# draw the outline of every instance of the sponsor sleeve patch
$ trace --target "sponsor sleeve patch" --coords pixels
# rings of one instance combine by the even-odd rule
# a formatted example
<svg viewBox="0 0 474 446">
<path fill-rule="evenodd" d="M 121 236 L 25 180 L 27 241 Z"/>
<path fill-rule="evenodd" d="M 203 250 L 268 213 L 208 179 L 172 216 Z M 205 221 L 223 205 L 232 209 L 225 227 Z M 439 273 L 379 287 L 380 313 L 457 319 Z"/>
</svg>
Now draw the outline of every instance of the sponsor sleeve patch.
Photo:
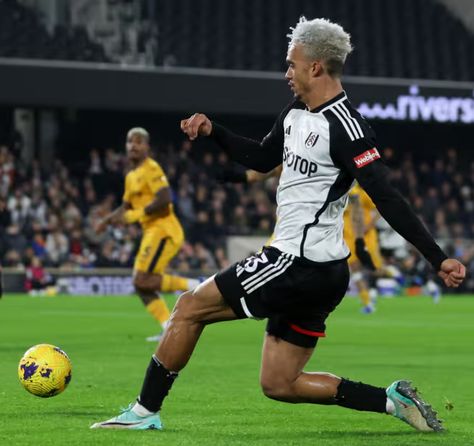
<svg viewBox="0 0 474 446">
<path fill-rule="evenodd" d="M 374 147 L 353 158 L 353 160 L 357 168 L 361 168 L 371 163 L 377 159 L 380 159 L 381 157 L 377 149 Z"/>
</svg>

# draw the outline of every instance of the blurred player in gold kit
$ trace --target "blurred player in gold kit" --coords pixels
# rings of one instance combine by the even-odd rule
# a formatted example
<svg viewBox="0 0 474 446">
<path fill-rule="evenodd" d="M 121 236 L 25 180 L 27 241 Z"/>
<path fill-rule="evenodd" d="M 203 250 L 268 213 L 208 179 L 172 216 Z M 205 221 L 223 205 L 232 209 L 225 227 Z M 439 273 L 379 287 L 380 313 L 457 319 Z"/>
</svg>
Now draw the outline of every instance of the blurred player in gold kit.
<svg viewBox="0 0 474 446">
<path fill-rule="evenodd" d="M 140 223 L 143 233 L 139 250 L 135 258 L 133 276 L 133 283 L 137 292 L 150 314 L 165 328 L 170 316 L 169 310 L 164 299 L 160 298 L 160 292 L 169 292 L 190 290 L 199 284 L 198 280 L 171 275 L 165 273 L 166 267 L 174 256 L 179 252 L 184 240 L 184 233 L 180 223 L 175 215 L 171 201 L 171 191 L 167 178 L 159 164 L 150 157 L 149 133 L 144 129 L 136 126 L 127 133 L 126 145 L 127 155 L 132 167 L 125 180 L 125 188 L 122 205 L 105 217 L 97 226 L 97 232 L 103 232 L 108 225 L 122 223 L 129 224 Z M 149 341 L 159 340 L 160 335 L 147 337 Z"/>
<path fill-rule="evenodd" d="M 344 215 L 344 239 L 351 252 L 357 254 L 352 256 L 348 260 L 352 279 L 357 287 L 361 299 L 364 306 L 362 312 L 371 313 L 375 310 L 375 300 L 377 296 L 377 292 L 375 287 L 371 286 L 369 291 L 369 285 L 363 274 L 363 267 L 369 270 L 371 275 L 368 281 L 375 281 L 375 273 L 381 271 L 383 263 L 378 241 L 378 236 L 375 225 L 380 215 L 371 199 L 357 183 L 349 193 L 349 202 Z"/>
</svg>

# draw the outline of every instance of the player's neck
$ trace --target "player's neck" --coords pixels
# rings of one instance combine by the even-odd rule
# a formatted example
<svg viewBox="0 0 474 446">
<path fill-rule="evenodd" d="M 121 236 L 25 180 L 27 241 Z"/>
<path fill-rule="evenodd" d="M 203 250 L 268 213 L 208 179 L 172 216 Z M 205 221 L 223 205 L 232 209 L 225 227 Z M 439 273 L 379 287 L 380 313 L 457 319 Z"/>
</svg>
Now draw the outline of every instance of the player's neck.
<svg viewBox="0 0 474 446">
<path fill-rule="evenodd" d="M 305 103 L 308 109 L 312 110 L 320 106 L 329 101 L 339 94 L 343 91 L 342 85 L 340 79 L 335 79 L 328 76 L 324 76 L 319 79 L 318 82 L 310 93 Z"/>
<path fill-rule="evenodd" d="M 132 165 L 133 169 L 135 169 L 139 167 L 147 160 L 148 156 L 145 156 L 145 157 L 139 160 L 134 160 L 132 161 Z"/>
</svg>

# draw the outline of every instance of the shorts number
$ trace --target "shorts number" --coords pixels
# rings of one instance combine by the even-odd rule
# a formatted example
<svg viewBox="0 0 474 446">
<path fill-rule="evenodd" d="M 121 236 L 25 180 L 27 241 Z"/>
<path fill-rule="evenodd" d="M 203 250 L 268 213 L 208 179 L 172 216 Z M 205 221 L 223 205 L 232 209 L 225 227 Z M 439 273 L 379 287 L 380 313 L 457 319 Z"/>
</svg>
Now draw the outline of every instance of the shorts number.
<svg viewBox="0 0 474 446">
<path fill-rule="evenodd" d="M 244 266 L 244 270 L 249 273 L 251 273 L 255 272 L 259 264 L 263 264 L 268 262 L 268 258 L 266 256 L 263 252 L 259 254 L 258 255 L 247 258 L 245 263 Z"/>
</svg>

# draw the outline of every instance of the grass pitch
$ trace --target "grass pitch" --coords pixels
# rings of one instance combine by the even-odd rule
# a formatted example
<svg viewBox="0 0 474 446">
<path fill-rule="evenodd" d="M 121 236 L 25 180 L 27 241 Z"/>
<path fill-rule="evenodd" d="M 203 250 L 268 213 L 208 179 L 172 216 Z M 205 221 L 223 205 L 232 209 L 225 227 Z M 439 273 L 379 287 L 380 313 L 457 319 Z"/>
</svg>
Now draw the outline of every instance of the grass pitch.
<svg viewBox="0 0 474 446">
<path fill-rule="evenodd" d="M 347 298 L 328 321 L 327 338 L 321 341 L 307 369 L 328 371 L 353 379 L 384 386 L 399 378 L 411 378 L 445 421 L 447 432 L 440 434 L 422 434 L 390 416 L 352 411 L 337 407 L 283 404 L 266 399 L 259 390 L 259 364 L 264 322 L 244 321 L 217 324 L 207 328 L 188 367 L 181 373 L 165 403 L 162 415 L 166 431 L 100 431 L 88 429 L 92 423 L 111 417 L 135 398 L 139 392 L 144 372 L 155 346 L 143 340 L 158 328 L 135 297 L 72 297 L 66 296 L 37 298 L 20 295 L 7 295 L 0 302 L 0 444 L 5 445 L 241 445 L 344 445 L 355 446 L 448 445 L 474 445 L 474 406 L 472 384 L 474 373 L 473 345 L 474 341 L 474 297 L 445 297 L 437 306 L 424 297 L 384 299 L 380 302 L 376 313 L 368 316 L 360 313 L 358 300 Z M 26 349 L 37 343 L 52 343 L 64 349 L 73 361 L 73 381 L 64 393 L 54 398 L 42 399 L 29 394 L 20 385 L 17 378 L 18 361 Z"/>
</svg>

